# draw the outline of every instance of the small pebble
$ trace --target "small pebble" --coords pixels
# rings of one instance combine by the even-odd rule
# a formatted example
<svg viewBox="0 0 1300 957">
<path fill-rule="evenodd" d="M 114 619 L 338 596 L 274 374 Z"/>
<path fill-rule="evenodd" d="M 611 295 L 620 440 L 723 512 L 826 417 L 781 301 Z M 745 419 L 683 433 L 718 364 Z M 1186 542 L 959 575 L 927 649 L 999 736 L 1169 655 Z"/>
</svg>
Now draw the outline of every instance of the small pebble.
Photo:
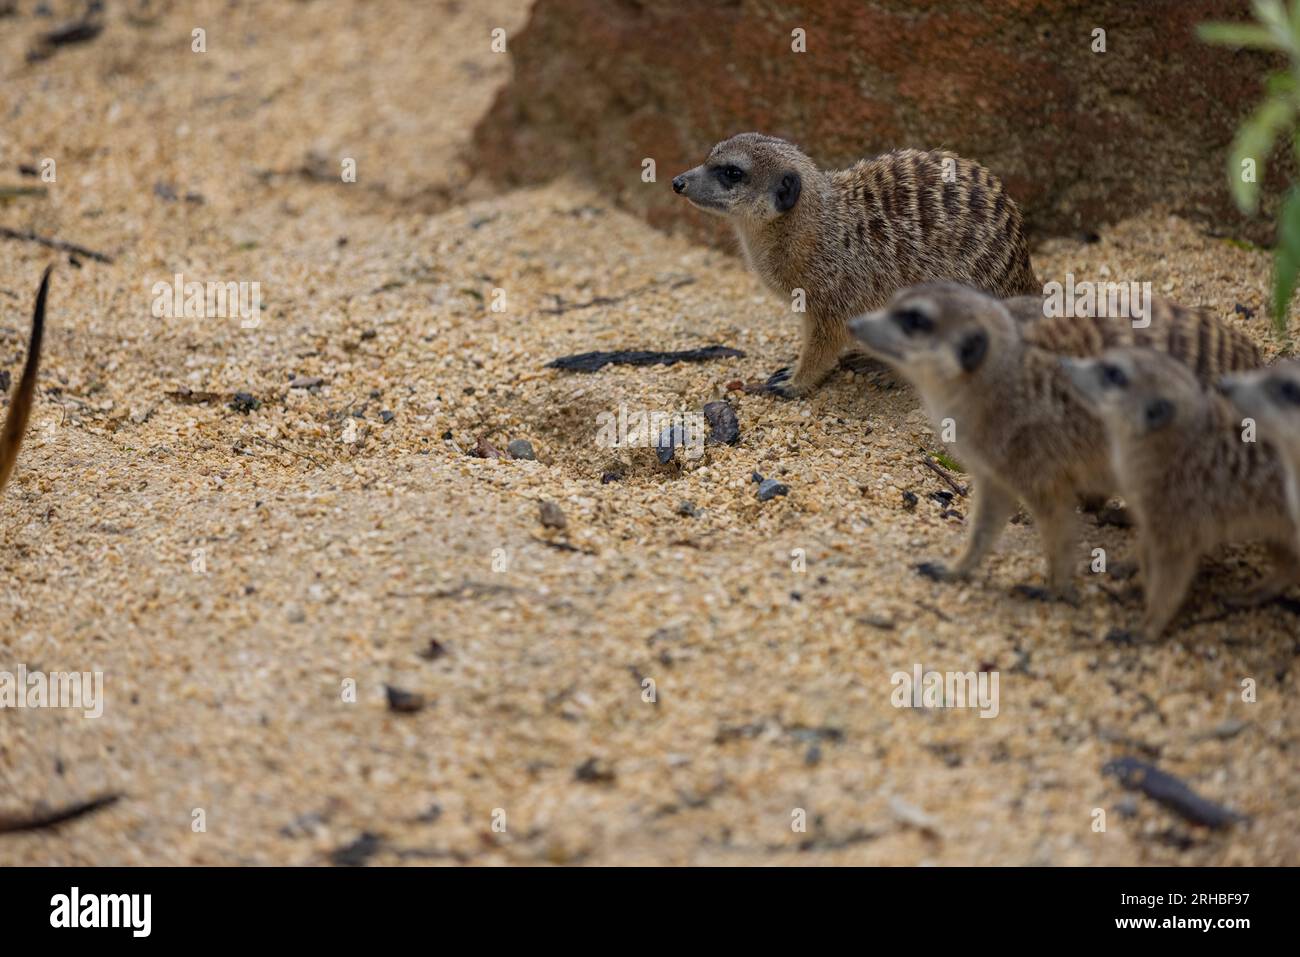
<svg viewBox="0 0 1300 957">
<path fill-rule="evenodd" d="M 426 648 L 419 653 L 420 657 L 426 660 L 432 661 L 440 659 L 446 655 L 447 651 L 444 645 L 436 639 L 430 639 Z"/>
<path fill-rule="evenodd" d="M 739 441 L 740 431 L 737 416 L 730 403 L 723 401 L 714 401 L 704 405 L 703 412 L 710 429 L 707 439 L 710 444 L 725 444 L 734 445 Z"/>
<path fill-rule="evenodd" d="M 380 849 L 381 840 L 378 835 L 368 832 L 364 832 L 353 842 L 345 846 L 338 848 L 331 852 L 330 859 L 335 866 L 361 866 Z"/>
<path fill-rule="evenodd" d="M 507 449 L 512 458 L 531 461 L 536 459 L 535 453 L 533 447 L 529 441 L 524 439 L 515 439 L 508 443 Z"/>
<path fill-rule="evenodd" d="M 539 509 L 540 521 L 544 527 L 559 529 L 564 529 L 567 525 L 567 519 L 563 511 L 557 503 L 546 499 L 540 503 Z"/>
<path fill-rule="evenodd" d="M 666 464 L 673 458 L 677 448 L 685 444 L 685 435 L 680 425 L 675 424 L 663 430 L 656 442 L 656 451 L 658 459 L 661 464 Z"/>
<path fill-rule="evenodd" d="M 388 707 L 390 711 L 401 713 L 413 713 L 422 710 L 425 705 L 425 699 L 423 695 L 411 692 L 389 685 L 385 685 L 386 694 Z"/>
<path fill-rule="evenodd" d="M 233 410 L 242 414 L 246 414 L 259 408 L 260 402 L 252 394 L 245 392 L 236 392 L 228 406 Z"/>
<path fill-rule="evenodd" d="M 485 438 L 481 437 L 477 443 L 474 453 L 477 457 L 487 459 L 501 459 L 504 457 L 501 451 L 497 448 Z"/>
<path fill-rule="evenodd" d="M 787 495 L 789 490 L 786 485 L 773 479 L 764 479 L 759 485 L 757 492 L 757 497 L 760 502 L 766 502 L 777 496 L 782 496 Z"/>
<path fill-rule="evenodd" d="M 612 769 L 604 762 L 592 756 L 575 770 L 574 776 L 575 780 L 590 783 L 612 783 L 615 779 L 615 775 Z"/>
</svg>

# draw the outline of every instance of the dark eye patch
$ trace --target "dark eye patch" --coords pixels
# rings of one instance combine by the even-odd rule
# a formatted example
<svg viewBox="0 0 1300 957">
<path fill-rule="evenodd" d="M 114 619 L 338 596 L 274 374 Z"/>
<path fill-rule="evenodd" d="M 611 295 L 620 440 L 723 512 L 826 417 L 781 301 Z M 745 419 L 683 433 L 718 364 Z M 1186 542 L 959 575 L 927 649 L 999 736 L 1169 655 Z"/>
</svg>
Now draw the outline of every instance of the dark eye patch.
<svg viewBox="0 0 1300 957">
<path fill-rule="evenodd" d="M 1283 402 L 1293 405 L 1300 406 L 1300 384 L 1291 379 L 1279 379 L 1274 381 L 1274 391 Z"/>
<path fill-rule="evenodd" d="M 1169 400 L 1162 398 L 1157 398 L 1148 402 L 1144 410 L 1144 417 L 1147 427 L 1154 430 L 1165 425 L 1174 417 L 1174 406 Z"/>
<path fill-rule="evenodd" d="M 735 165 L 728 164 L 716 168 L 715 173 L 722 184 L 728 187 L 736 185 L 744 179 L 744 171 Z"/>
<path fill-rule="evenodd" d="M 989 342 L 988 335 L 984 330 L 980 329 L 966 335 L 961 341 L 958 351 L 959 362 L 964 370 L 968 373 L 974 372 L 981 365 L 988 350 Z"/>
<path fill-rule="evenodd" d="M 927 316 L 918 310 L 905 308 L 894 312 L 891 317 L 906 335 L 927 334 L 933 331 L 935 323 Z"/>
<path fill-rule="evenodd" d="M 1100 367 L 1100 374 L 1103 383 L 1109 387 L 1124 388 L 1128 386 L 1128 378 L 1122 369 L 1115 365 L 1110 363 L 1103 363 Z"/>
</svg>

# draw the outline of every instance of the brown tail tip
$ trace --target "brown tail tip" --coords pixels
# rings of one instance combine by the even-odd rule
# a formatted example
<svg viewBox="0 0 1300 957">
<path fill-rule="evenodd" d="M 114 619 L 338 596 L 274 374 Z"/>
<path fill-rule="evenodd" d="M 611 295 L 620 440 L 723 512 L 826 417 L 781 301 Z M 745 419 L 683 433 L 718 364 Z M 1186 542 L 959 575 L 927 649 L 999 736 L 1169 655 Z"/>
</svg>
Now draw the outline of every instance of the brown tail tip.
<svg viewBox="0 0 1300 957">
<path fill-rule="evenodd" d="M 9 411 L 0 435 L 0 491 L 4 488 L 14 467 L 30 415 L 36 384 L 43 334 L 46 303 L 52 266 L 47 266 L 43 274 L 34 309 L 31 335 L 25 364 L 11 401 Z"/>
</svg>

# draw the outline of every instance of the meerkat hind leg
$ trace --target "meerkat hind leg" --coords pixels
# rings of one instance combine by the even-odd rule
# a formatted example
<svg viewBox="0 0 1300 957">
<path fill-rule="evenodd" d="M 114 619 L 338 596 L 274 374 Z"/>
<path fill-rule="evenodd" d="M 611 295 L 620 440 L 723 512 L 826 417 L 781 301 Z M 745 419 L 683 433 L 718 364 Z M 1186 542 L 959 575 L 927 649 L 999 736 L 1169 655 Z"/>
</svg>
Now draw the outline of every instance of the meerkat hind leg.
<svg viewBox="0 0 1300 957">
<path fill-rule="evenodd" d="M 1197 569 L 1199 556 L 1194 548 L 1159 548 L 1152 545 L 1144 549 L 1143 557 L 1146 562 L 1143 573 L 1146 607 L 1142 625 L 1143 632 L 1148 640 L 1157 640 L 1180 610 Z"/>
<path fill-rule="evenodd" d="M 1078 596 L 1074 581 L 1078 523 L 1074 512 L 1075 502 L 1068 496 L 1058 500 L 1031 506 L 1030 511 L 1041 540 L 1047 562 L 1047 589 L 1041 590 L 1024 585 L 1016 590 L 1029 597 L 1056 599 L 1072 603 L 1077 602 Z"/>
</svg>

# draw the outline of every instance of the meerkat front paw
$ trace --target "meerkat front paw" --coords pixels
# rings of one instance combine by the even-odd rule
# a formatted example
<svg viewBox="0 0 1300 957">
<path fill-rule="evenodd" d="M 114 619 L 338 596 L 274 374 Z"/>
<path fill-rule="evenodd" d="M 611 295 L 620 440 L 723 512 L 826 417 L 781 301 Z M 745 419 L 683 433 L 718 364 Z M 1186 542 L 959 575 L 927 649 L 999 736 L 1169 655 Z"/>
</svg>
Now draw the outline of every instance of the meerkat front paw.
<svg viewBox="0 0 1300 957">
<path fill-rule="evenodd" d="M 787 366 L 776 371 L 764 381 L 761 391 L 775 395 L 781 398 L 790 399 L 795 398 L 803 392 L 797 389 L 791 378 L 792 373 L 791 368 Z"/>
<path fill-rule="evenodd" d="M 963 580 L 966 576 L 951 569 L 942 562 L 921 562 L 914 566 L 915 571 L 922 576 L 938 582 L 949 582 Z"/>
<path fill-rule="evenodd" d="M 1016 596 L 1029 600 L 1049 602 L 1061 602 L 1076 607 L 1080 604 L 1080 595 L 1074 584 L 1062 586 L 1048 587 L 1031 585 L 1022 583 L 1013 587 L 1012 592 Z"/>
<path fill-rule="evenodd" d="M 793 399 L 807 396 L 814 392 L 822 380 L 821 378 L 800 378 L 796 375 L 792 378 L 786 378 L 769 384 L 765 387 L 765 391 L 784 399 Z"/>
</svg>

